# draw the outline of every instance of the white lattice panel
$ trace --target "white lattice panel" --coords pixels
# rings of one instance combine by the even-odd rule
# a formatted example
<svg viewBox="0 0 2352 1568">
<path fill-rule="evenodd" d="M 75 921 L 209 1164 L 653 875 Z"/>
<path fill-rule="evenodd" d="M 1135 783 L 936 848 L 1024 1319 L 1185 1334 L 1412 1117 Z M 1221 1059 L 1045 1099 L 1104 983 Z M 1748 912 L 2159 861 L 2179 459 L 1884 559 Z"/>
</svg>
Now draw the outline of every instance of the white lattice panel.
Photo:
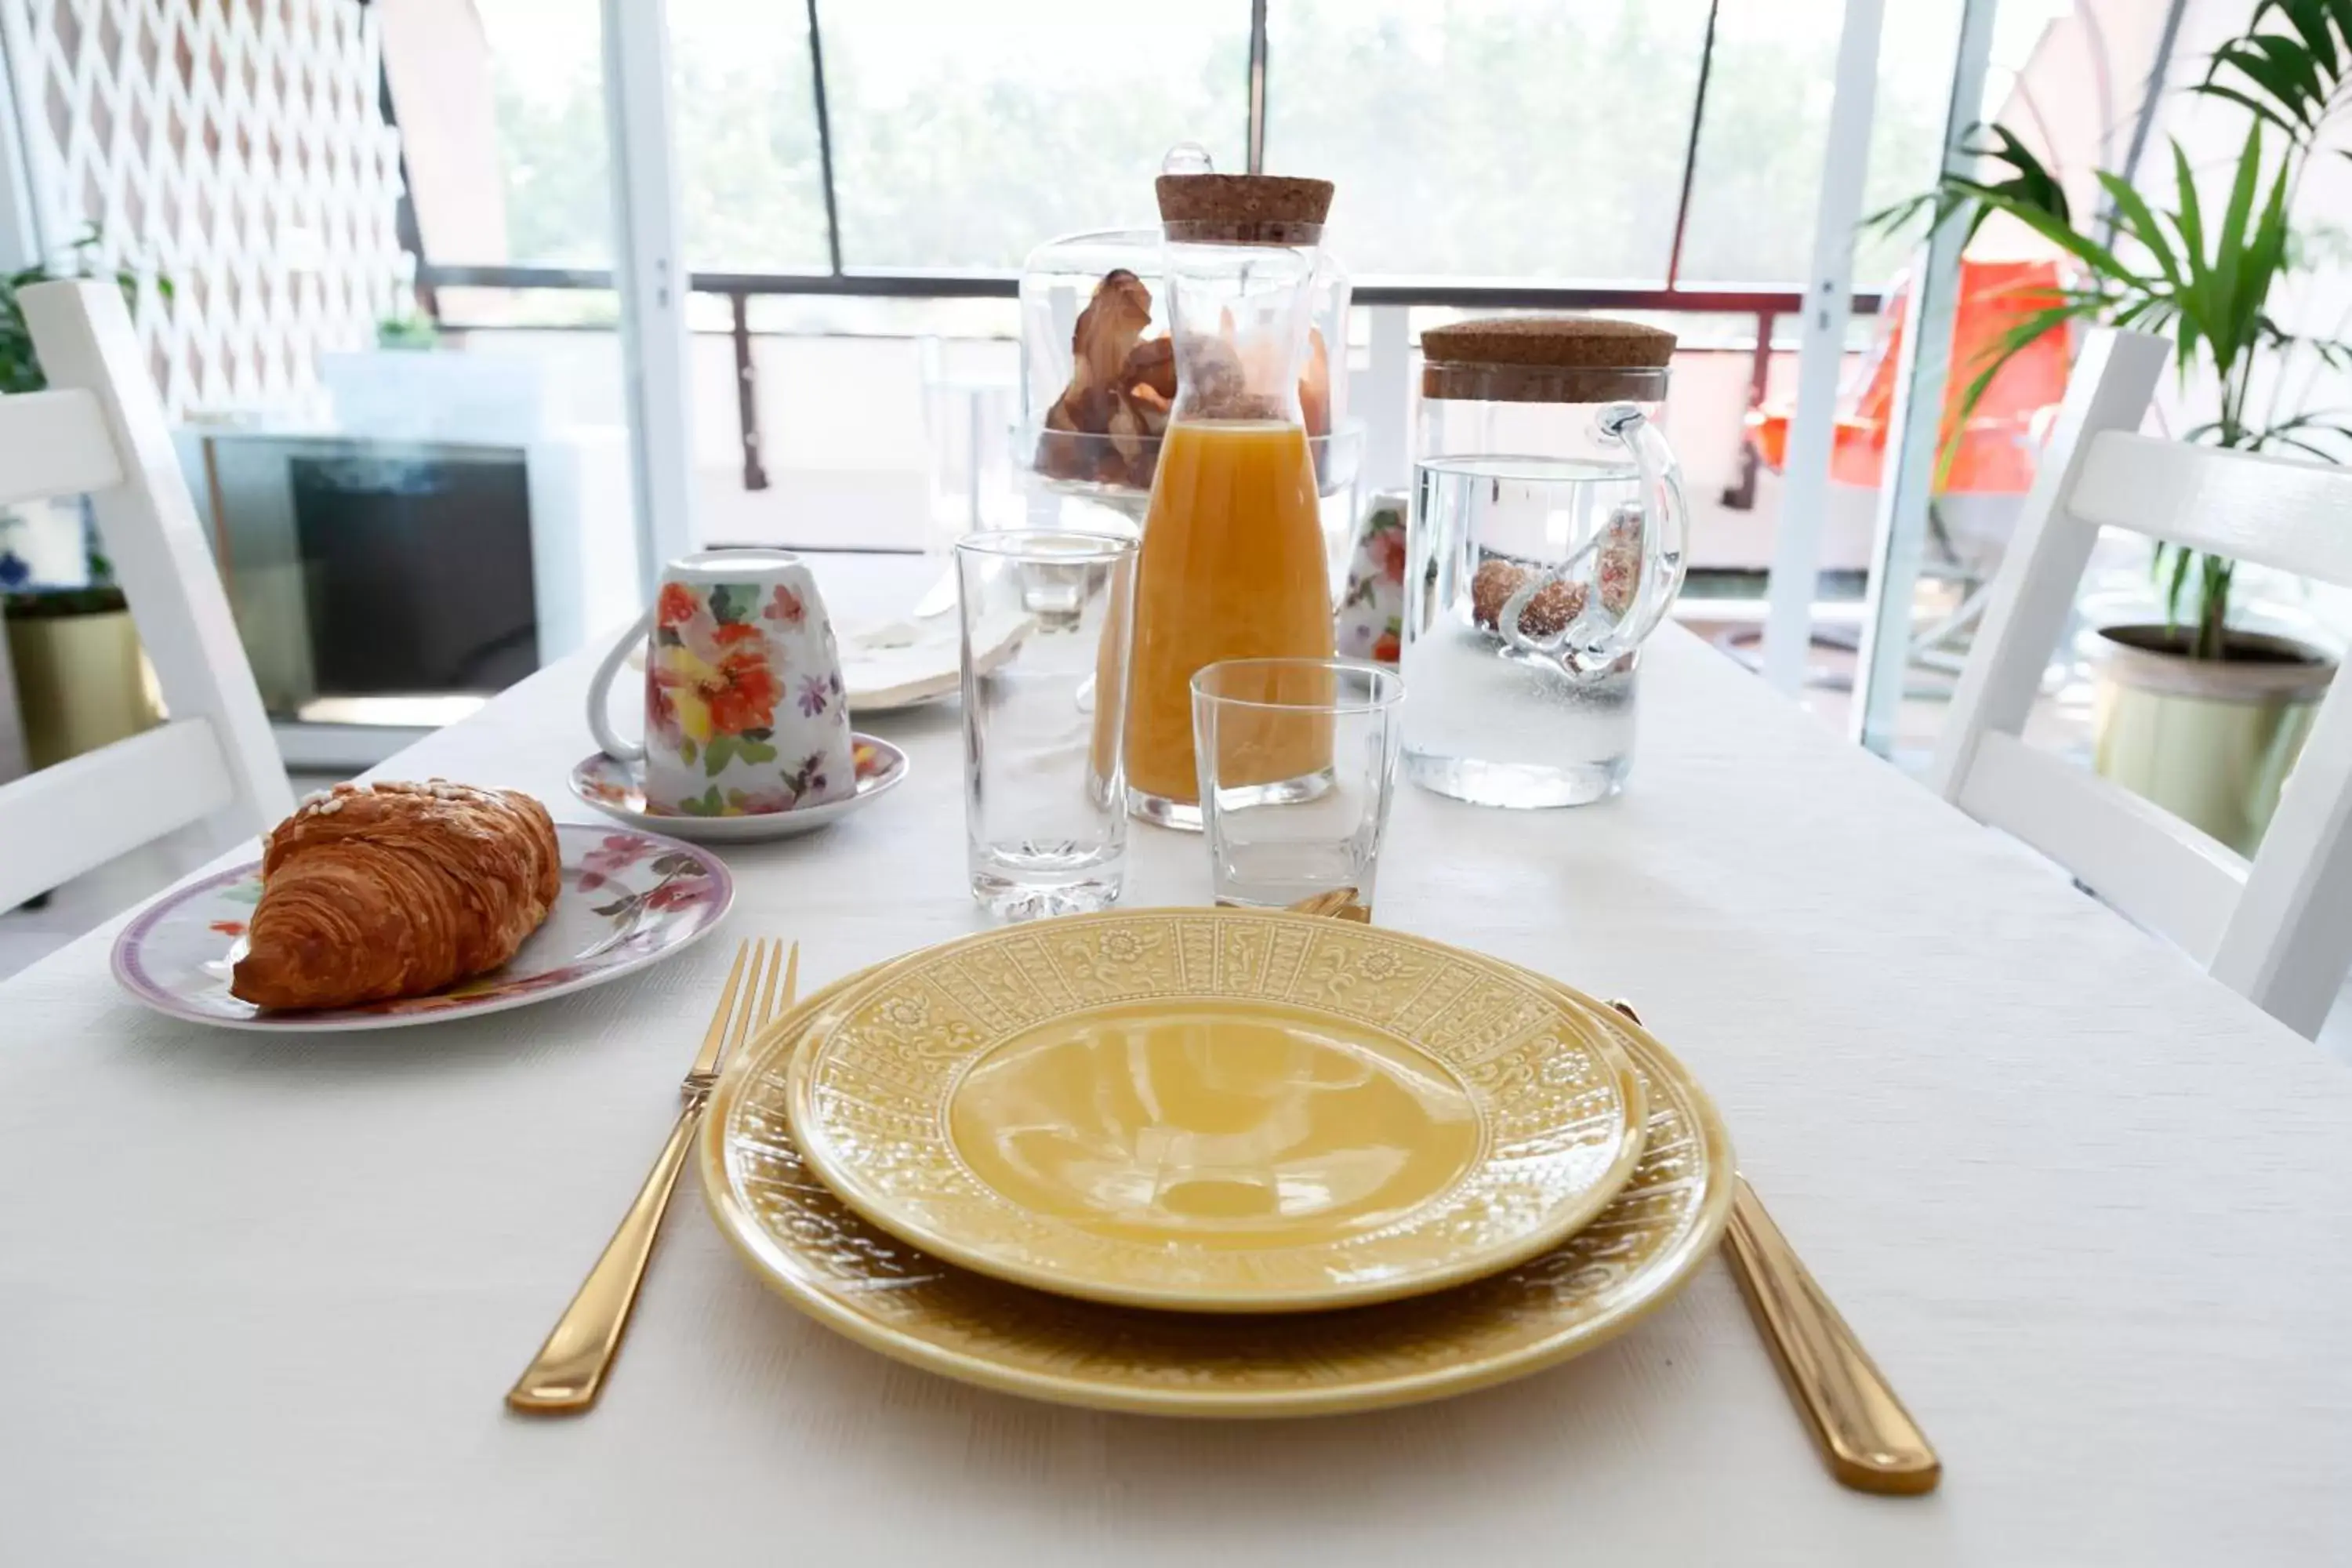
<svg viewBox="0 0 2352 1568">
<path fill-rule="evenodd" d="M 173 300 L 143 287 L 135 315 L 159 384 L 173 413 L 281 406 L 305 400 L 318 352 L 370 343 L 404 269 L 395 228 L 399 184 L 396 133 L 381 118 L 375 20 L 360 0 L 0 0 L 0 22 L 46 248 L 54 253 L 95 222 L 108 256 L 172 279 Z"/>
</svg>

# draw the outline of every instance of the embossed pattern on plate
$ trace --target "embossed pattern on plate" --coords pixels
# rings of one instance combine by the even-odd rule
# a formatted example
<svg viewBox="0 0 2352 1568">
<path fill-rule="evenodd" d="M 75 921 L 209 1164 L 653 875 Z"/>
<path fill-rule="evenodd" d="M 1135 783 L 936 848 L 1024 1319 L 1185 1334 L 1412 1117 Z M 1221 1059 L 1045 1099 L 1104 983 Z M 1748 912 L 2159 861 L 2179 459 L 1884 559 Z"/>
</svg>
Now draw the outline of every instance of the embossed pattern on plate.
<svg viewBox="0 0 2352 1568">
<path fill-rule="evenodd" d="M 1646 1034 L 1565 987 L 1552 988 L 1616 1042 L 1646 1090 L 1647 1137 L 1632 1177 L 1596 1217 L 1557 1247 L 1507 1271 L 1451 1290 L 1327 1315 L 1202 1316 L 1117 1307 L 1031 1290 L 947 1265 L 863 1221 L 820 1182 L 793 1141 L 784 1106 L 792 1058 L 811 1018 L 871 977 L 869 971 L 816 994 L 746 1050 L 716 1095 L 698 1147 L 703 1189 L 720 1230 L 769 1285 L 826 1326 L 897 1360 L 968 1383 L 1034 1398 L 1094 1408 L 1192 1416 L 1276 1417 L 1367 1410 L 1441 1398 L 1530 1373 L 1595 1348 L 1665 1302 L 1715 1247 L 1728 1215 L 1735 1178 L 1732 1148 L 1716 1109 L 1675 1058 Z"/>
<path fill-rule="evenodd" d="M 1641 1085 L 1603 1026 L 1512 966 L 1392 931 L 1270 911 L 1188 909 L 1114 912 L 1009 928 L 924 951 L 890 965 L 814 1017 L 787 1104 L 799 1146 L 844 1202 L 883 1228 L 963 1266 L 1045 1289 L 1111 1302 L 1201 1311 L 1301 1310 L 1384 1300 L 1475 1279 L 1546 1249 L 1596 1213 L 1631 1173 L 1643 1130 Z"/>
</svg>

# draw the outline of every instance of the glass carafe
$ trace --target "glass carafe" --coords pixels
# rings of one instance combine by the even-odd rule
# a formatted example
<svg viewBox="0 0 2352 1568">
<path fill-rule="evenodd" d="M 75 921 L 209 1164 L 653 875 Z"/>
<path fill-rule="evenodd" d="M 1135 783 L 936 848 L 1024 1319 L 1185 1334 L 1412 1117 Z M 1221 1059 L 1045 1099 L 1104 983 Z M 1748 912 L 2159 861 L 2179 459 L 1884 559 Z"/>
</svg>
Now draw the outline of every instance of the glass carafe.
<svg viewBox="0 0 2352 1568">
<path fill-rule="evenodd" d="M 1190 681 L 1198 669 L 1222 660 L 1248 658 L 1328 658 L 1333 653 L 1333 615 L 1315 469 L 1298 395 L 1312 313 L 1318 241 L 1332 188 L 1327 182 L 1247 175 L 1183 174 L 1160 177 L 1168 299 L 1179 387 L 1152 482 L 1139 559 L 1125 748 L 1129 808 L 1142 820 L 1195 829 L 1200 824 Z M 1328 769 L 1328 739 L 1318 756 L 1309 736 L 1297 755 L 1268 756 L 1269 786 L 1294 780 L 1302 790 Z"/>
<path fill-rule="evenodd" d="M 1684 579 L 1687 512 L 1678 467 L 1659 428 L 1673 335 L 1638 323 L 1559 318 L 1468 322 L 1424 333 L 1424 369 L 1406 578 L 1405 637 L 1400 668 L 1414 699 L 1405 716 L 1404 771 L 1417 784 L 1482 805 L 1530 807 L 1578 805 L 1617 794 L 1631 766 L 1635 733 L 1638 646 L 1664 617 Z"/>
</svg>

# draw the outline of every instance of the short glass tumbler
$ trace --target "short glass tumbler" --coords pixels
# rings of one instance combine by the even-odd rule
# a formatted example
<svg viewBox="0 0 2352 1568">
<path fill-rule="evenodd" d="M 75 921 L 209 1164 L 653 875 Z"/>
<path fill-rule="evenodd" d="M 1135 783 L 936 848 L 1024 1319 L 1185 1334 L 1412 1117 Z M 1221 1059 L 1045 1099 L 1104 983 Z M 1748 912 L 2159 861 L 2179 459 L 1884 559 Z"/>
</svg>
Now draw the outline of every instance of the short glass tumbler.
<svg viewBox="0 0 2352 1568">
<path fill-rule="evenodd" d="M 1197 672 L 1192 682 L 1200 796 L 1216 903 L 1279 908 L 1318 896 L 1346 892 L 1349 902 L 1370 908 L 1402 739 L 1396 713 L 1405 688 L 1394 671 L 1340 659 L 1251 658 L 1217 662 Z"/>
<path fill-rule="evenodd" d="M 1001 919 L 1020 920 L 1098 910 L 1115 901 L 1121 892 L 1127 827 L 1121 754 L 1136 551 L 1134 540 L 1088 532 L 1010 531 L 972 533 L 955 545 L 961 604 L 968 854 L 972 895 Z"/>
</svg>

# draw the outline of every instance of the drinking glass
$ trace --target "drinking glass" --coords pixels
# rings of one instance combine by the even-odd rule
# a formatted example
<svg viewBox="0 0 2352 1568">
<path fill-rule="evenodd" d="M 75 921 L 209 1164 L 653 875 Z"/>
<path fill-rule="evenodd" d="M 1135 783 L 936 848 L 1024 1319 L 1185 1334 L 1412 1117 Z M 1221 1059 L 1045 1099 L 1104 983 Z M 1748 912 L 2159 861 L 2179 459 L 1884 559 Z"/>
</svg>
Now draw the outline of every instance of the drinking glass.
<svg viewBox="0 0 2352 1568">
<path fill-rule="evenodd" d="M 1350 901 L 1370 908 L 1399 753 L 1397 712 L 1405 687 L 1394 671 L 1341 659 L 1269 658 L 1221 661 L 1198 671 L 1192 682 L 1199 790 L 1216 903 L 1277 908 L 1317 895 L 1351 889 Z"/>
<path fill-rule="evenodd" d="M 968 856 L 972 895 L 1001 919 L 1021 920 L 1102 909 L 1121 894 L 1127 827 L 1121 754 L 1136 546 L 1132 539 L 1077 531 L 996 531 L 971 534 L 955 544 L 961 610 Z"/>
</svg>

